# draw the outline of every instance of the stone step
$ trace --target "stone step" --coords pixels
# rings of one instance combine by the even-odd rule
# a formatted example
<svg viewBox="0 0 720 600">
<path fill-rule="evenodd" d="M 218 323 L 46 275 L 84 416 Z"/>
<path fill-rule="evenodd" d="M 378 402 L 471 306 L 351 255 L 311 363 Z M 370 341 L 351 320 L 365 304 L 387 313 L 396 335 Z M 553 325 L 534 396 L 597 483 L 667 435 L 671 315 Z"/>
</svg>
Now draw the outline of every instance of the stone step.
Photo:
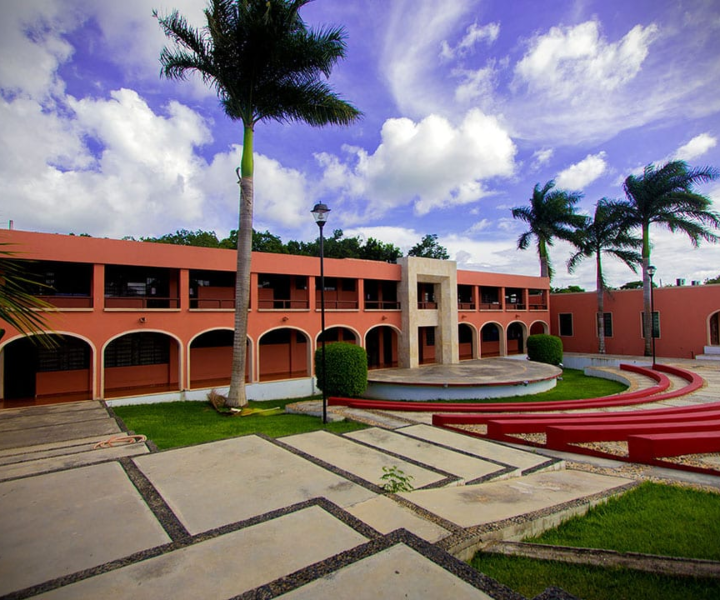
<svg viewBox="0 0 720 600">
<path fill-rule="evenodd" d="M 20 429 L 14 429 L 2 432 L 0 436 L 0 450 L 20 448 L 31 449 L 36 446 L 60 442 L 67 442 L 92 436 L 104 439 L 121 432 L 117 422 L 109 417 L 99 419 L 95 419 L 34 427 L 27 427 Z"/>
<path fill-rule="evenodd" d="M 369 428 L 345 434 L 345 437 L 360 442 L 445 472 L 450 473 L 459 479 L 458 483 L 474 482 L 514 472 L 519 475 L 516 469 L 496 461 L 491 461 L 453 449 L 443 447 L 429 441 L 411 437 L 399 433 L 378 428 Z"/>
</svg>

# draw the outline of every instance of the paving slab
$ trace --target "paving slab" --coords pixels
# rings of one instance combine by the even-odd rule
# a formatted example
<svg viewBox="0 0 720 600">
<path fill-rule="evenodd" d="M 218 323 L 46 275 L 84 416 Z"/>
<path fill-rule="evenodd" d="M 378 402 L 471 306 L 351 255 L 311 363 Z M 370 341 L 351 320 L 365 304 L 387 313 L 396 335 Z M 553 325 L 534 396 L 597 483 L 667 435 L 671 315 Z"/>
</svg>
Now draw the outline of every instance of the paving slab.
<svg viewBox="0 0 720 600">
<path fill-rule="evenodd" d="M 99 598 L 126 600 L 174 598 L 172 600 L 223 600 L 233 597 L 366 542 L 366 538 L 322 509 L 314 506 L 205 541 L 113 571 L 60 588 L 37 597 L 46 600 L 95 600 Z M 295 542 L 302 539 L 301 549 Z"/>
<path fill-rule="evenodd" d="M 105 409 L 97 404 L 94 405 L 82 411 L 78 410 L 55 412 L 48 411 L 31 415 L 20 413 L 10 418 L 5 418 L 0 421 L 0 432 L 53 425 L 57 425 L 67 423 L 74 423 L 99 419 L 107 419 L 111 418 Z"/>
<path fill-rule="evenodd" d="M 149 450 L 145 444 L 135 444 L 93 450 L 91 446 L 71 453 L 59 450 L 49 451 L 58 455 L 54 456 L 37 456 L 30 460 L 17 460 L 0 466 L 0 481 L 9 479 L 50 472 L 128 457 L 149 453 Z"/>
<path fill-rule="evenodd" d="M 373 492 L 322 468 L 258 436 L 251 435 L 211 443 L 165 451 L 134 458 L 134 462 L 147 477 L 190 533 L 195 534 L 228 524 L 237 522 L 313 498 L 324 497 L 343 508 L 365 501 L 375 496 Z"/>
<path fill-rule="evenodd" d="M 73 440 L 90 436 L 108 437 L 121 431 L 116 421 L 110 418 L 105 418 L 77 422 L 26 428 L 2 432 L 0 436 L 0 449 L 18 448 L 22 447 L 26 448 L 38 445 Z"/>
<path fill-rule="evenodd" d="M 403 435 L 398 433 L 377 428 L 370 428 L 349 433 L 344 436 L 387 451 L 404 456 L 413 460 L 453 474 L 465 481 L 477 480 L 504 471 L 506 468 L 495 463 L 484 460 L 480 458 L 456 452 L 425 441 Z M 413 482 L 414 487 L 422 487 L 417 485 Z"/>
<path fill-rule="evenodd" d="M 42 457 L 50 456 L 67 452 L 75 451 L 75 449 L 91 449 L 95 444 L 110 436 L 91 436 L 78 439 L 66 440 L 33 445 L 28 447 L 5 448 L 0 450 L 0 464 L 5 464 L 25 459 L 23 457 L 31 457 L 35 455 Z"/>
<path fill-rule="evenodd" d="M 282 438 L 282 442 L 287 444 L 366 481 L 382 487 L 384 483 L 381 478 L 384 474 L 383 467 L 390 467 L 394 466 L 405 474 L 413 477 L 412 483 L 414 487 L 419 488 L 443 481 L 447 476 L 430 469 L 426 469 L 401 459 L 389 455 L 381 451 L 361 445 L 345 437 L 322 431 L 296 435 Z"/>
<path fill-rule="evenodd" d="M 418 490 L 398 495 L 426 510 L 462 527 L 472 527 L 521 516 L 568 502 L 577 500 L 629 484 L 632 480 L 579 471 L 567 470 L 535 473 L 522 478 L 489 482 L 477 485 L 427 490 Z"/>
<path fill-rule="evenodd" d="M 107 463 L 0 483 L 0 596 L 62 576 L 93 567 L 169 542 L 169 538 L 119 464 Z"/>
<path fill-rule="evenodd" d="M 30 417 L 48 414 L 58 414 L 75 412 L 80 413 L 90 410 L 94 410 L 99 407 L 105 410 L 102 404 L 97 401 L 81 401 L 74 402 L 51 404 L 12 408 L 5 408 L 0 411 L 0 421 L 14 418 L 19 416 L 24 417 Z"/>
<path fill-rule="evenodd" d="M 397 529 L 403 528 L 429 542 L 434 543 L 448 536 L 450 532 L 439 525 L 417 515 L 411 510 L 384 496 L 379 496 L 347 508 L 348 512 L 381 533 L 386 534 Z"/>
<path fill-rule="evenodd" d="M 488 595 L 441 567 L 404 544 L 398 544 L 381 552 L 361 560 L 319 579 L 278 597 L 284 600 L 316 600 L 322 598 L 353 598 L 353 600 L 395 600 L 399 598 L 468 600 L 481 600 L 492 599 Z"/>
<path fill-rule="evenodd" d="M 404 428 L 398 432 L 454 448 L 480 457 L 491 458 L 499 462 L 515 467 L 521 471 L 525 471 L 536 468 L 548 462 L 548 457 L 531 452 L 517 449 L 487 440 L 458 433 L 441 428 L 424 425 L 417 425 Z"/>
</svg>

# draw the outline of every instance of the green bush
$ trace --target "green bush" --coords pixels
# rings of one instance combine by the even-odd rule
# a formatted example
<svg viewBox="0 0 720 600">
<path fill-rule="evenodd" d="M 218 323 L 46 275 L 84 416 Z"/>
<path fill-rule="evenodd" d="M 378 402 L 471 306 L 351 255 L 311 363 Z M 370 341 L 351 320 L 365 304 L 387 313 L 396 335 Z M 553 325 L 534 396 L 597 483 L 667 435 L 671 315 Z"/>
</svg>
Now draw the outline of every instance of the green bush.
<svg viewBox="0 0 720 600">
<path fill-rule="evenodd" d="M 528 337 L 527 342 L 528 358 L 533 361 L 556 365 L 562 363 L 563 353 L 563 348 L 561 339 L 559 337 L 546 334 L 536 334 Z"/>
<path fill-rule="evenodd" d="M 338 342 L 325 345 L 327 376 L 326 381 L 323 376 L 322 353 L 322 346 L 317 349 L 315 355 L 315 370 L 319 389 L 323 389 L 323 383 L 325 383 L 325 394 L 333 396 L 355 397 L 363 393 L 367 386 L 367 355 L 365 349 L 353 344 L 342 342 Z"/>
</svg>

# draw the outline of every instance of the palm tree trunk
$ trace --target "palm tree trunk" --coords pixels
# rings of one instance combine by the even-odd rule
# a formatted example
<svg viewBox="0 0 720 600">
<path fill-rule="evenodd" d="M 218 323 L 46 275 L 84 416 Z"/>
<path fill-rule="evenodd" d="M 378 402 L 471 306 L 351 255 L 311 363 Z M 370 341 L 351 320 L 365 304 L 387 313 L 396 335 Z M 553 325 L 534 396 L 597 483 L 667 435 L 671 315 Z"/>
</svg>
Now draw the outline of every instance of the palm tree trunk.
<svg viewBox="0 0 720 600">
<path fill-rule="evenodd" d="M 248 316 L 250 293 L 251 254 L 252 248 L 252 228 L 254 193 L 253 127 L 245 125 L 241 168 L 239 220 L 237 254 L 237 266 L 235 290 L 235 309 L 232 369 L 230 386 L 226 405 L 233 407 L 241 407 L 247 404 L 245 389 L 247 348 Z"/>
<path fill-rule="evenodd" d="M 550 277 L 550 272 L 547 246 L 545 240 L 541 238 L 538 241 L 538 252 L 540 260 L 540 277 Z"/>
<path fill-rule="evenodd" d="M 645 356 L 652 356 L 652 342 L 653 320 L 651 301 L 651 284 L 648 272 L 648 268 L 650 264 L 649 224 L 645 222 L 642 227 L 642 237 L 643 241 L 642 254 L 643 294 L 643 309 L 645 317 L 643 323 L 643 336 L 645 341 L 644 352 Z"/>
<path fill-rule="evenodd" d="M 598 340 L 598 351 L 601 355 L 606 353 L 604 327 L 604 282 L 602 273 L 601 256 L 600 250 L 598 251 L 596 259 L 596 279 L 597 301 L 597 316 L 596 320 Z"/>
</svg>

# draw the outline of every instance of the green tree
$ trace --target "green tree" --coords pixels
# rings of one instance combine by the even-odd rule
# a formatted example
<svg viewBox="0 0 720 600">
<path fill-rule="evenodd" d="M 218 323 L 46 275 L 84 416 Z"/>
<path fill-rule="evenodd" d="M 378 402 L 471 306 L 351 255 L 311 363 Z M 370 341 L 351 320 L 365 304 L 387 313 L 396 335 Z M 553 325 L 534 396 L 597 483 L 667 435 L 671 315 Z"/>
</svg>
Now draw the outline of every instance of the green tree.
<svg viewBox="0 0 720 600">
<path fill-rule="evenodd" d="M 449 259 L 449 255 L 445 247 L 440 245 L 437 240 L 437 234 L 428 234 L 423 237 L 421 241 L 408 251 L 408 256 L 420 257 L 444 260 Z"/>
<path fill-rule="evenodd" d="M 518 207 L 511 209 L 513 218 L 526 222 L 530 229 L 518 237 L 518 249 L 523 250 L 528 248 L 533 237 L 536 239 L 537 249 L 540 262 L 540 276 L 552 278 L 553 272 L 548 249 L 553 244 L 555 239 L 572 240 L 576 230 L 584 225 L 586 218 L 575 213 L 575 206 L 582 197 L 581 193 L 553 189 L 556 183 L 551 179 L 541 188 L 539 182 L 535 186 L 530 201 L 530 206 Z"/>
<path fill-rule="evenodd" d="M 607 288 L 602 266 L 602 254 L 614 256 L 626 264 L 633 272 L 637 272 L 637 266 L 641 261 L 641 256 L 637 251 L 641 247 L 642 241 L 632 236 L 624 226 L 629 208 L 626 203 L 613 201 L 603 198 L 596 204 L 594 218 L 588 221 L 572 240 L 577 250 L 566 263 L 570 274 L 586 258 L 594 257 L 596 264 L 596 282 L 597 304 L 596 323 L 598 339 L 598 353 L 605 354 L 604 302 L 605 292 Z"/>
<path fill-rule="evenodd" d="M 174 233 L 166 234 L 158 238 L 146 237 L 141 237 L 139 241 L 148 242 L 200 247 L 217 248 L 221 246 L 214 231 L 204 231 L 199 229 L 195 232 L 184 229 L 179 229 Z"/>
<path fill-rule="evenodd" d="M 369 237 L 360 250 L 360 254 L 359 258 L 367 260 L 373 260 L 394 263 L 402 256 L 402 251 L 396 246 L 390 243 L 385 243 Z"/>
<path fill-rule="evenodd" d="M 261 252 L 287 254 L 287 250 L 280 237 L 272 234 L 267 230 L 264 232 L 258 232 L 253 229 L 252 247 L 252 251 Z M 237 231 L 230 232 L 235 234 L 235 238 L 237 238 Z"/>
<path fill-rule="evenodd" d="M 0 309 L 0 320 L 27 336 L 33 343 L 50 348 L 57 347 L 57 342 L 55 337 L 47 335 L 33 335 L 50 331 L 47 318 L 48 314 L 57 311 L 54 306 L 36 296 L 36 290 L 50 287 L 34 279 L 27 269 L 28 261 L 16 259 L 17 254 L 4 248 L 0 248 Z M 0 327 L 0 339 L 4 337 L 5 329 Z M 8 245 L 0 242 L 0 246 Z"/>
<path fill-rule="evenodd" d="M 204 12 L 207 24 L 200 30 L 193 28 L 177 10 L 161 18 L 154 12 L 165 34 L 174 43 L 172 48 L 164 48 L 161 54 L 162 74 L 168 79 L 183 80 L 191 73 L 198 73 L 205 83 L 215 89 L 225 113 L 232 121 L 241 121 L 243 128 L 243 148 L 241 165 L 237 170 L 240 188 L 240 203 L 238 232 L 235 324 L 231 381 L 227 402 L 229 406 L 244 406 L 247 402 L 244 385 L 246 356 L 247 320 L 250 292 L 250 273 L 254 192 L 254 132 L 256 124 L 263 121 L 304 122 L 314 126 L 352 124 L 362 115 L 357 109 L 333 92 L 326 80 L 337 62 L 345 56 L 346 46 L 344 29 L 330 26 L 313 31 L 301 18 L 298 11 L 311 0 L 211 0 Z"/>
<path fill-rule="evenodd" d="M 581 293 L 586 291 L 585 289 L 579 286 L 575 285 L 570 285 L 564 288 L 551 288 L 551 294 L 575 293 Z"/>
<path fill-rule="evenodd" d="M 652 164 L 646 166 L 641 176 L 629 175 L 624 182 L 624 190 L 629 203 L 629 209 L 627 225 L 641 228 L 642 246 L 643 298 L 645 316 L 651 314 L 651 287 L 648 271 L 651 253 L 650 228 L 653 224 L 666 228 L 673 232 L 682 232 L 688 236 L 693 246 L 698 246 L 702 239 L 715 244 L 719 238 L 712 230 L 720 228 L 720 215 L 711 210 L 712 203 L 709 198 L 696 192 L 694 188 L 696 184 L 712 181 L 718 178 L 719 174 L 717 170 L 711 167 L 691 168 L 683 161 L 671 161 L 657 168 Z M 650 356 L 652 352 L 652 318 L 644 318 L 645 355 Z"/>
<path fill-rule="evenodd" d="M 720 275 L 717 276 L 713 278 L 709 278 L 705 279 L 704 283 L 705 285 L 714 284 L 720 284 Z"/>
</svg>

